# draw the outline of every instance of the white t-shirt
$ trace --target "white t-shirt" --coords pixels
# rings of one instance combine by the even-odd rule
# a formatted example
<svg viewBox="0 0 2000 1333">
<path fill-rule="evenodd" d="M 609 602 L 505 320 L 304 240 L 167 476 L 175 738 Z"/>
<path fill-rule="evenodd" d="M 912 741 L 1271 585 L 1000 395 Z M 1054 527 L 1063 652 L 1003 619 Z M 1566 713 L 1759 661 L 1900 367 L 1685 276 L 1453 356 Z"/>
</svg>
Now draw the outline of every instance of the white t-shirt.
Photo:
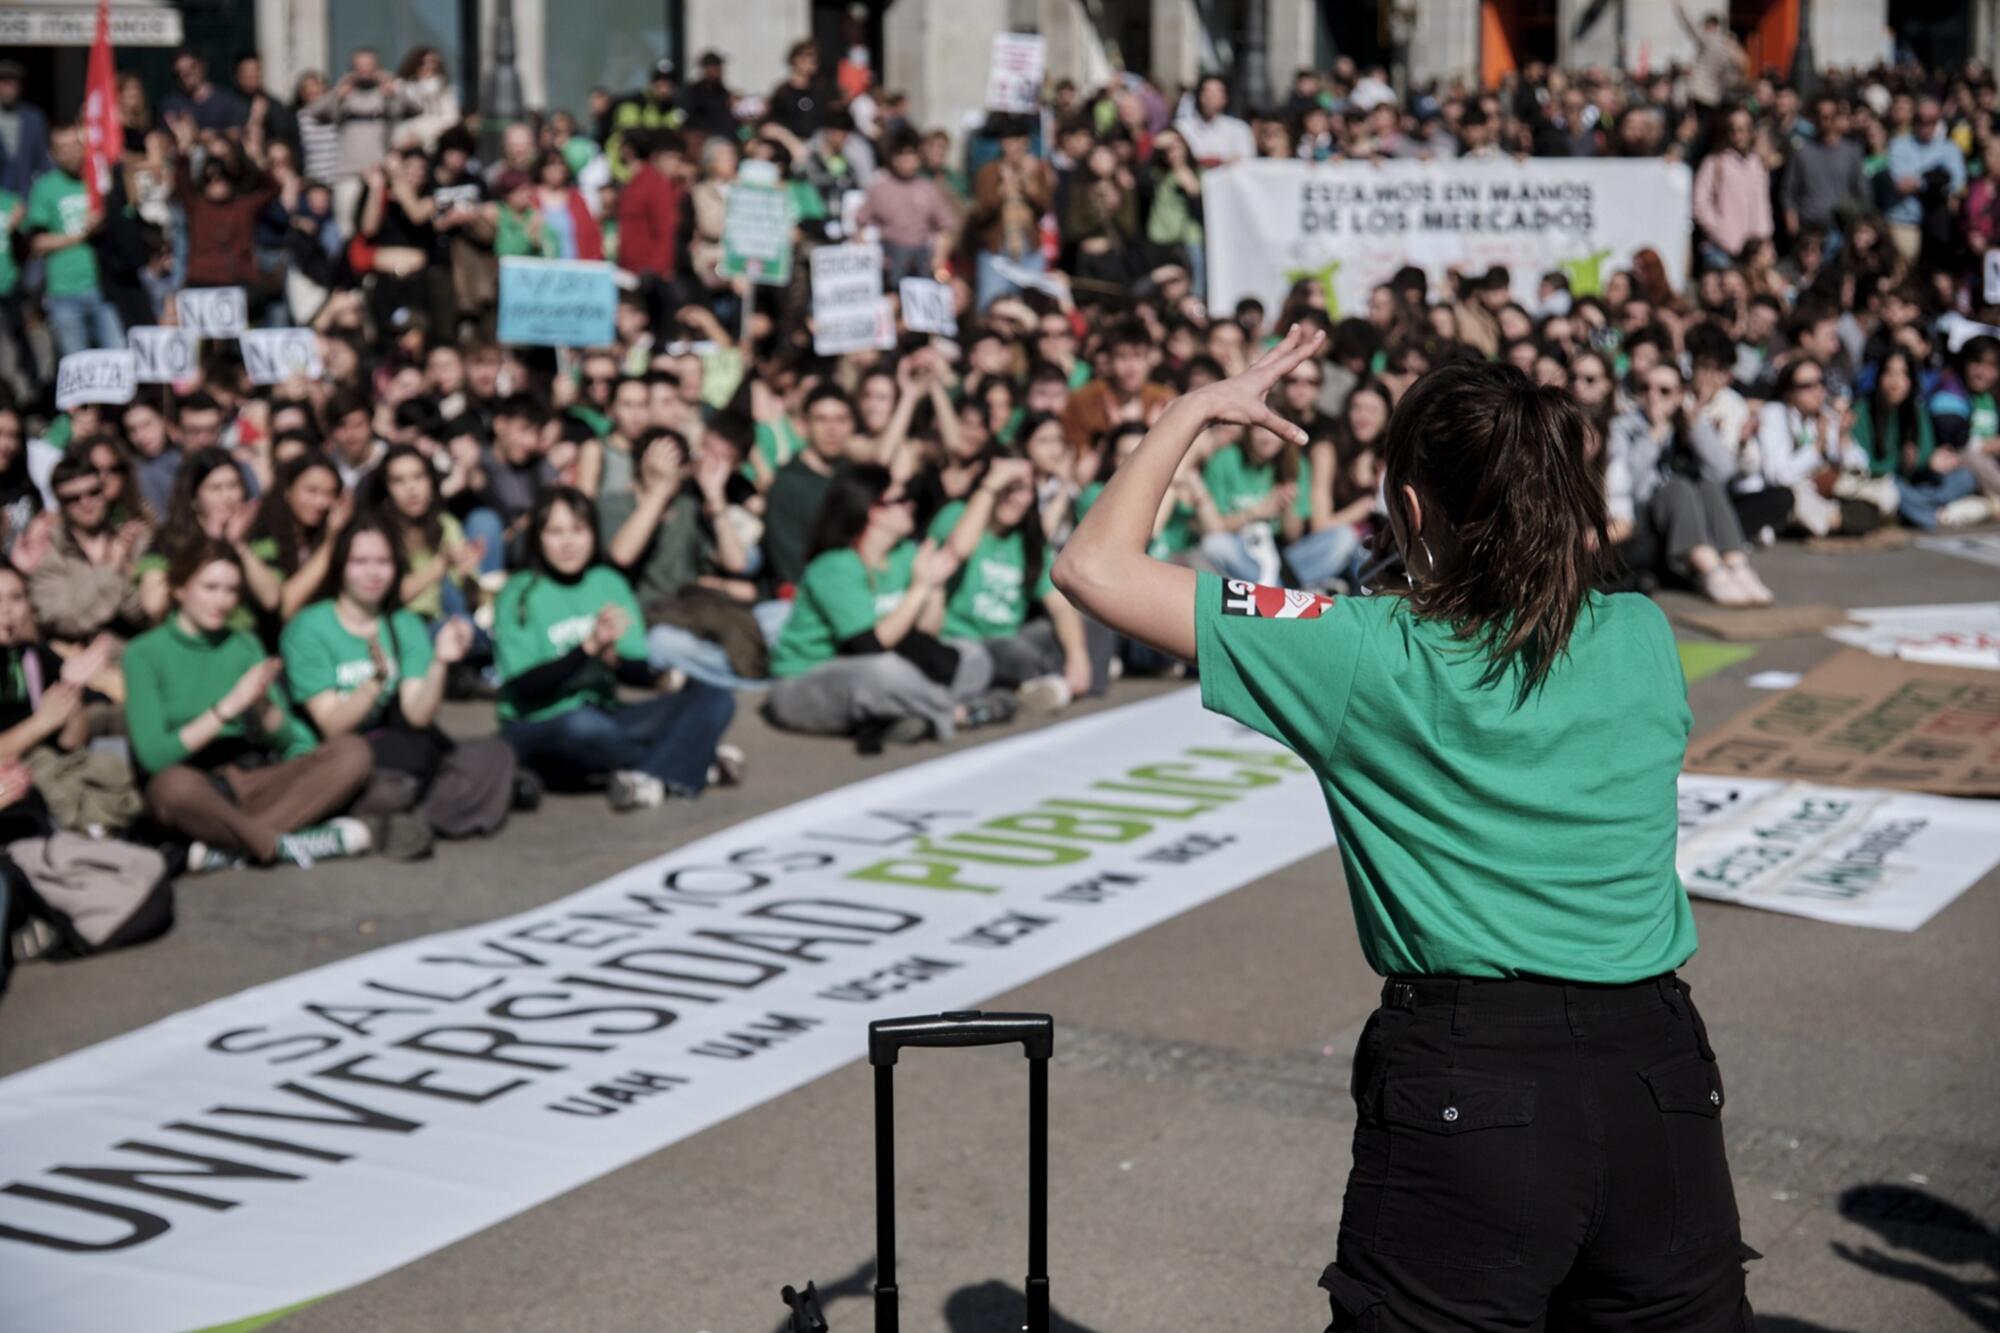
<svg viewBox="0 0 2000 1333">
<path fill-rule="evenodd" d="M 1185 117 L 1175 122 L 1174 128 L 1184 139 L 1194 160 L 1203 168 L 1224 165 L 1255 157 L 1257 152 L 1254 136 L 1248 124 L 1239 118 L 1224 114 L 1206 122 L 1197 115 Z"/>
</svg>

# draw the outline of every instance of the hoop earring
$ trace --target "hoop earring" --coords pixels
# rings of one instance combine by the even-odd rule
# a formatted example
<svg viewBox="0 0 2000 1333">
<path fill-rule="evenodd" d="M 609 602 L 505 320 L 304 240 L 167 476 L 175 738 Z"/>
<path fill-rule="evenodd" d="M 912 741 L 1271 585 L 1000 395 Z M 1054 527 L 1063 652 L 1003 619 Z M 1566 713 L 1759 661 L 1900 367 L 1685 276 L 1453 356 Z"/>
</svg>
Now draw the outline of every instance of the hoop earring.
<svg viewBox="0 0 2000 1333">
<path fill-rule="evenodd" d="M 1418 544 L 1425 557 L 1427 580 L 1433 576 L 1435 571 L 1435 560 L 1425 540 L 1419 535 Z M 1405 565 L 1406 586 L 1414 590 L 1415 582 L 1411 567 L 1411 563 L 1406 556 Z"/>
</svg>

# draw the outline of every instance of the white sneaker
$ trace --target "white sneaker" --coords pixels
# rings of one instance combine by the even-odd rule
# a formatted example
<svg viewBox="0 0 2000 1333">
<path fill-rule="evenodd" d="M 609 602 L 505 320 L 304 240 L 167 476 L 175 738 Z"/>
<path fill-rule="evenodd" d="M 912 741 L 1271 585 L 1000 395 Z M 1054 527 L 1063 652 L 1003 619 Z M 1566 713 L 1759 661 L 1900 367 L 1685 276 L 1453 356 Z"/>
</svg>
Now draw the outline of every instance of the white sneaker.
<svg viewBox="0 0 2000 1333">
<path fill-rule="evenodd" d="M 318 860 L 362 855 L 372 849 L 372 838 L 367 826 L 362 820 L 350 817 L 341 817 L 303 828 L 282 836 L 279 841 L 278 859 L 290 861 L 304 868 L 309 868 Z"/>
<path fill-rule="evenodd" d="M 1060 711 L 1072 701 L 1072 691 L 1064 677 L 1051 674 L 1032 679 L 1019 686 L 1018 694 L 1022 708 L 1032 714 L 1048 714 Z"/>
<path fill-rule="evenodd" d="M 244 857 L 196 840 L 188 846 L 184 874 L 194 875 L 243 867 L 247 863 Z"/>
<path fill-rule="evenodd" d="M 1956 528 L 1972 526 L 1987 522 L 1995 516 L 1995 502 L 1985 496 L 1974 494 L 1949 502 L 1939 509 L 1936 516 L 1938 526 L 1942 528 Z"/>
<path fill-rule="evenodd" d="M 620 813 L 661 806 L 666 800 L 665 786 L 657 777 L 640 771 L 620 770 L 611 774 L 607 787 L 607 798 L 612 809 Z"/>
<path fill-rule="evenodd" d="M 723 743 L 716 746 L 716 758 L 709 768 L 707 779 L 709 786 L 740 786 L 746 770 L 747 760 L 741 748 L 733 744 Z"/>
</svg>

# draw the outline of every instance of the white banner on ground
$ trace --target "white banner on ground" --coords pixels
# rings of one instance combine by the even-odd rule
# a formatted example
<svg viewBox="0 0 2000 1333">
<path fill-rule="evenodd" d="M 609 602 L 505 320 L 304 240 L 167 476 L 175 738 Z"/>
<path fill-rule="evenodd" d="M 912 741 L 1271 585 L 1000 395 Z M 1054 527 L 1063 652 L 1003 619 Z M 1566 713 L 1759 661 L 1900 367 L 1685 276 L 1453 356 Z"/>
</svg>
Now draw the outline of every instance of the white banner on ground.
<svg viewBox="0 0 2000 1333">
<path fill-rule="evenodd" d="M 1656 160 L 1503 159 L 1312 164 L 1278 160 L 1246 161 L 1205 173 L 1202 184 L 1208 263 L 1208 306 L 1221 311 L 1250 296 L 1276 311 L 1295 282 L 1319 283 L 1333 318 L 1364 315 L 1370 291 L 1408 264 L 1425 269 L 1435 295 L 1443 293 L 1452 267 L 1476 278 L 1495 265 L 1509 269 L 1515 299 L 1534 311 L 1543 274 L 1563 273 L 1574 297 L 1598 293 L 1613 271 L 1629 267 L 1639 250 L 1653 250 L 1676 290 L 1684 285 L 1690 232 L 1691 176 L 1685 166 Z"/>
<path fill-rule="evenodd" d="M 2000 567 L 2000 532 L 1987 531 L 1918 537 L 1915 544 L 1921 549 L 1937 553 L 1953 555 L 1977 562 Z M 2000 255 L 2000 249 L 1989 253 Z"/>
<path fill-rule="evenodd" d="M 1826 629 L 1828 636 L 1842 643 L 1880 655 L 1930 665 L 2000 669 L 2000 602 L 1986 602 L 1855 609 L 1848 612 L 1855 624 Z"/>
<path fill-rule="evenodd" d="M 956 338 L 958 331 L 953 290 L 950 286 L 933 280 L 913 277 L 900 279 L 899 290 L 904 323 L 911 331 L 927 333 Z"/>
<path fill-rule="evenodd" d="M 1680 777 L 1681 831 L 1677 861 L 1684 886 L 1693 895 L 1848 925 L 1913 932 L 1991 870 L 2000 857 L 2000 807 L 1993 802 L 1894 791 L 1822 786 L 1706 775 Z"/>
<path fill-rule="evenodd" d="M 861 1057 L 869 1019 L 969 1007 L 1332 845 L 1320 787 L 1293 757 L 1202 708 L 1186 690 L 889 773 L 745 822 L 528 914 L 376 950 L 226 998 L 0 1081 L 0 1329 L 133 1333 L 206 1327 L 318 1297 L 392 1269 Z"/>
<path fill-rule="evenodd" d="M 246 369 L 253 384 L 262 385 L 280 384 L 296 375 L 314 381 L 324 378 L 325 372 L 316 334 L 311 328 L 289 328 L 250 330 L 242 334 L 240 345 Z"/>
<path fill-rule="evenodd" d="M 248 325 L 247 295 L 242 287 L 183 289 L 175 298 L 179 324 L 202 338 L 227 339 L 239 337 Z"/>
<path fill-rule="evenodd" d="M 59 361 L 56 391 L 56 404 L 59 411 L 67 412 L 81 404 L 122 404 L 130 401 L 135 391 L 136 364 L 132 352 L 122 350 L 87 350 L 66 355 Z"/>
<path fill-rule="evenodd" d="M 815 353 L 824 357 L 864 350 L 885 349 L 895 344 L 894 314 L 884 296 L 883 253 L 879 244 L 858 242 L 818 247 L 811 255 L 811 279 Z"/>
<path fill-rule="evenodd" d="M 127 330 L 127 345 L 134 357 L 136 383 L 173 383 L 191 375 L 198 365 L 198 336 L 190 329 L 173 326 L 136 326 Z"/>
</svg>

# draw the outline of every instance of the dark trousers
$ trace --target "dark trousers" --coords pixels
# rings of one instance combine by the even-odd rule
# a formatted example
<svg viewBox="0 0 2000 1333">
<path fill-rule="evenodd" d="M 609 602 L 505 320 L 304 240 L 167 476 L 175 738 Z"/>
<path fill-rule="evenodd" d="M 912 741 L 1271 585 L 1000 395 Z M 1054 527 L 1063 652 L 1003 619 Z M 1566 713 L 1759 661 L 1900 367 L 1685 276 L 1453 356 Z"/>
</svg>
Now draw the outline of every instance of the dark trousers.
<svg viewBox="0 0 2000 1333">
<path fill-rule="evenodd" d="M 304 756 L 259 768 L 222 767 L 211 773 L 177 763 L 152 776 L 144 792 L 150 811 L 160 823 L 183 836 L 266 863 L 276 859 L 280 837 L 340 811 L 365 787 L 374 763 L 367 741 L 353 733 L 329 740 Z"/>
<path fill-rule="evenodd" d="M 1624 986 L 1392 977 L 1360 1040 L 1352 1079 L 1359 1116 L 1335 1262 L 1321 1277 L 1334 1309 L 1331 1329 L 1402 1333 L 1444 1329 L 1722 1333 L 1753 1328 L 1742 1264 L 1757 1255 L 1743 1245 L 1723 1140 L 1723 1087 L 1713 1052 L 1685 985 L 1671 975 Z"/>
<path fill-rule="evenodd" d="M 545 719 L 503 723 L 502 735 L 515 750 L 522 764 L 537 772 L 552 788 L 575 789 L 616 771 L 641 771 L 656 777 L 677 795 L 695 795 L 703 790 L 721 738 L 733 716 L 736 701 L 731 693 L 700 682 L 691 682 L 681 690 L 610 711 L 587 705 Z"/>
</svg>

